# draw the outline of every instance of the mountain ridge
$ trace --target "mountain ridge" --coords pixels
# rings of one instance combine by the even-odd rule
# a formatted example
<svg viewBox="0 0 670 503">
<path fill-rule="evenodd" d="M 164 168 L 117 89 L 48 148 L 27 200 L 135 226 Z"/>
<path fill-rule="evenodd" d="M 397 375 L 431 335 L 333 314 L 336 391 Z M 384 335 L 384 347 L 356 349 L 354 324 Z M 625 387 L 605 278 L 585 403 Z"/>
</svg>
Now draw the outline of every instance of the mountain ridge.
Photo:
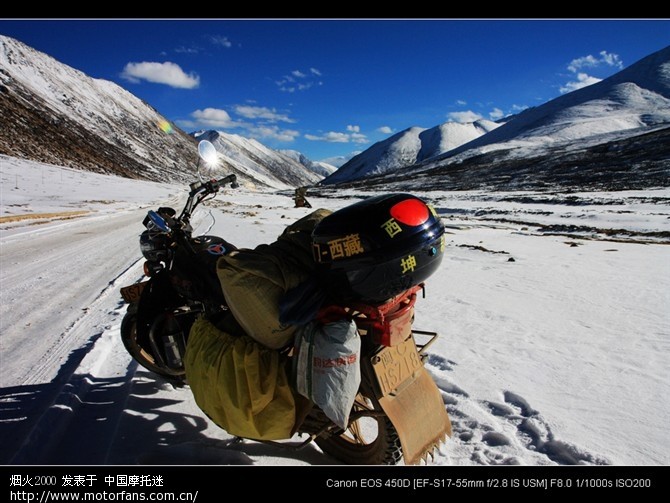
<svg viewBox="0 0 670 503">
<path fill-rule="evenodd" d="M 528 182 L 532 177 L 524 163 L 541 165 L 546 169 L 563 169 L 567 152 L 575 152 L 574 157 L 599 170 L 605 169 L 596 159 L 590 159 L 589 155 L 597 155 L 599 144 L 634 145 L 636 141 L 627 142 L 623 140 L 664 129 L 670 122 L 670 46 L 645 57 L 606 79 L 586 87 L 557 97 L 543 104 L 521 112 L 490 131 L 441 154 L 411 164 L 397 167 L 403 172 L 374 173 L 375 177 L 359 177 L 357 173 L 340 173 L 336 180 L 332 175 L 324 183 L 356 183 L 357 178 L 367 180 L 369 184 L 382 184 L 389 180 L 409 179 L 420 172 L 445 177 L 445 187 L 459 188 L 461 182 L 454 187 L 454 178 L 447 175 L 450 169 L 460 172 L 467 167 L 479 171 L 479 175 L 492 174 L 489 165 L 506 163 L 506 177 L 514 179 L 515 173 L 509 167 L 515 165 L 524 173 L 522 178 Z M 663 170 L 664 145 L 650 145 L 648 149 L 637 152 L 636 165 L 640 168 L 648 156 L 650 169 L 649 183 L 658 183 L 657 170 Z M 477 183 L 467 177 L 457 177 L 461 180 L 468 178 L 467 186 Z M 597 179 L 601 175 L 594 171 L 591 175 Z M 643 176 L 645 171 L 637 169 L 638 176 Z M 546 177 L 541 173 L 537 173 L 538 180 Z M 440 184 L 431 179 L 431 187 Z M 363 157 L 370 154 L 369 150 L 359 155 Z M 552 165 L 552 155 L 557 159 Z M 487 185 L 483 179 L 480 185 Z M 564 185 L 571 185 L 569 179 Z"/>
<path fill-rule="evenodd" d="M 533 137 L 552 136 L 554 141 L 571 141 L 594 135 L 654 126 L 670 122 L 670 46 L 645 57 L 604 80 L 558 97 L 534 108 L 523 111 L 499 129 L 442 155 L 443 159 L 476 148 L 517 140 L 523 146 L 523 142 Z"/>
<path fill-rule="evenodd" d="M 327 177 L 339 168 L 324 161 L 315 161 L 310 159 L 301 152 L 296 150 L 288 149 L 280 149 L 279 152 L 295 160 L 314 172 L 323 177 Z"/>
<path fill-rule="evenodd" d="M 375 175 L 387 173 L 410 166 L 445 152 L 497 128 L 501 124 L 485 119 L 481 119 L 473 122 L 459 123 L 451 121 L 429 128 L 413 126 L 396 133 L 388 138 L 376 143 L 365 151 L 353 157 L 321 183 L 330 184 Z"/>
<path fill-rule="evenodd" d="M 219 155 L 219 164 L 217 169 L 221 171 L 233 172 L 240 177 L 239 182 L 248 186 L 259 185 L 279 189 L 286 189 L 306 185 L 311 185 L 320 181 L 323 177 L 312 171 L 299 162 L 276 150 L 272 149 L 253 139 L 234 134 L 213 130 L 207 130 L 193 133 L 194 137 L 199 140 L 207 140 L 213 143 Z"/>
<path fill-rule="evenodd" d="M 12 126 L 0 128 L 0 153 L 11 156 L 96 172 L 163 182 L 191 182 L 197 161 L 197 143 L 195 139 L 170 122 L 149 104 L 113 82 L 94 78 L 12 38 L 0 34 L 0 122 Z M 239 142 L 241 150 L 234 156 L 238 161 L 227 164 L 234 172 L 236 165 L 253 165 L 253 159 L 242 160 L 244 150 L 251 156 L 273 158 L 269 164 L 277 173 L 262 173 L 260 179 L 253 179 L 257 171 L 243 169 L 237 172 L 241 177 L 250 176 L 249 184 L 281 188 L 316 183 L 321 177 L 282 154 L 270 154 L 268 147 L 253 144 Z"/>
</svg>

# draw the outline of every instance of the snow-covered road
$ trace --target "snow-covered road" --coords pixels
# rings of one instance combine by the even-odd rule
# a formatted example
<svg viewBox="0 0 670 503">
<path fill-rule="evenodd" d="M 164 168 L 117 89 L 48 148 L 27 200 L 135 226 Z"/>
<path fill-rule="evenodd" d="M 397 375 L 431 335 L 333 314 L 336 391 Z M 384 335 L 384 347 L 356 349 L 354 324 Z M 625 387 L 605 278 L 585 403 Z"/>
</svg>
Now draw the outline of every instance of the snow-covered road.
<svg viewBox="0 0 670 503">
<path fill-rule="evenodd" d="M 580 196 L 581 207 L 543 200 L 470 193 L 429 193 L 449 229 L 444 265 L 428 283 L 427 298 L 417 302 L 416 328 L 441 332 L 429 355 L 428 368 L 439 386 L 454 426 L 454 435 L 433 460 L 437 464 L 670 464 L 670 438 L 666 432 L 670 386 L 670 270 L 667 235 L 640 233 L 667 232 L 670 225 L 670 190 Z M 118 288 L 140 279 L 142 262 L 137 240 L 146 208 L 176 203 L 185 194 L 181 188 L 84 173 L 0 156 L 2 203 L 0 226 L 0 462 L 7 464 L 335 464 L 314 445 L 297 452 L 249 441 L 235 444 L 196 407 L 188 387 L 174 387 L 133 363 L 120 342 L 119 329 L 125 310 Z M 199 214 L 200 233 L 209 228 L 242 248 L 273 241 L 285 226 L 311 210 L 293 207 L 290 196 L 240 190 L 221 195 Z M 336 209 L 355 201 L 361 195 L 340 192 L 337 199 L 310 198 L 313 206 Z M 69 220 L 15 218 L 20 215 L 88 211 Z M 541 232 L 558 223 L 574 225 L 571 236 Z M 629 235 L 608 235 L 607 229 L 630 229 Z"/>
<path fill-rule="evenodd" d="M 87 341 L 89 335 L 78 333 L 75 329 L 89 318 L 91 309 L 110 294 L 118 301 L 118 291 L 110 285 L 119 276 L 132 283 L 140 273 L 136 265 L 140 258 L 137 243 L 138 226 L 147 210 L 123 211 L 98 216 L 84 216 L 36 230 L 29 228 L 2 241 L 3 265 L 0 280 L 2 286 L 3 350 L 14 355 L 25 355 L 25 358 L 13 358 L 3 362 L 0 377 L 3 383 L 11 385 L 30 384 L 54 379 L 54 359 L 62 358 Z M 47 351 L 43 354 L 35 354 L 35 348 Z M 89 327 L 95 331 L 105 327 Z"/>
</svg>

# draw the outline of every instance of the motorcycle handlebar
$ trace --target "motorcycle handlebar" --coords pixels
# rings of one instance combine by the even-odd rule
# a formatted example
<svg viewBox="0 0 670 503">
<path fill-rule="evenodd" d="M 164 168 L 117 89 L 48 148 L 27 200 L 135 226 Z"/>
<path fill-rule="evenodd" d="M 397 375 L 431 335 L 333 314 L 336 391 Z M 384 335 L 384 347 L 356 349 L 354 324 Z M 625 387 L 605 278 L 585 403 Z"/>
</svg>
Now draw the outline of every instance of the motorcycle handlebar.
<svg viewBox="0 0 670 503">
<path fill-rule="evenodd" d="M 237 184 L 236 179 L 237 178 L 235 174 L 231 174 L 227 176 L 213 182 L 211 183 L 216 183 L 216 187 L 215 187 L 218 191 L 218 188 L 226 184 L 226 183 L 230 183 L 231 188 L 235 188 L 239 187 L 239 184 Z"/>
<path fill-rule="evenodd" d="M 191 191 L 191 195 L 193 196 L 201 192 L 205 192 L 205 194 L 208 194 L 217 192 L 221 186 L 225 185 L 226 183 L 230 183 L 230 188 L 236 188 L 240 186 L 236 181 L 236 174 L 231 174 L 218 180 L 214 179 L 206 182 L 195 182 L 190 185 Z"/>
</svg>

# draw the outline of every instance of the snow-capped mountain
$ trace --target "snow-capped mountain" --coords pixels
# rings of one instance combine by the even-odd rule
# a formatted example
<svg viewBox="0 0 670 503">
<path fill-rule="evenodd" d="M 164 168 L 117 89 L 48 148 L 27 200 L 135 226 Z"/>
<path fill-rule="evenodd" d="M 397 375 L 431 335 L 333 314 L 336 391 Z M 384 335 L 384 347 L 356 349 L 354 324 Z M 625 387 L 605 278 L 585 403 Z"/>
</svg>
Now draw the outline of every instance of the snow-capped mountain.
<svg viewBox="0 0 670 503">
<path fill-rule="evenodd" d="M 529 151 L 554 145 L 572 143 L 579 140 L 628 131 L 633 134 L 638 134 L 670 123 L 670 46 L 648 56 L 608 78 L 597 83 L 558 97 L 542 105 L 522 112 L 502 126 L 489 133 L 459 147 L 443 156 L 448 157 L 467 151 L 469 156 L 502 149 L 516 149 L 515 155 L 523 155 Z"/>
<path fill-rule="evenodd" d="M 170 125 L 156 110 L 126 90 L 107 80 L 95 79 L 42 53 L 12 38 L 0 35 L 0 122 L 11 127 L 0 127 L 0 152 L 9 155 L 100 172 L 154 180 L 190 180 L 197 157 L 196 142 L 179 129 Z"/>
<path fill-rule="evenodd" d="M 326 177 L 330 175 L 338 169 L 336 166 L 323 161 L 313 161 L 300 152 L 295 150 L 285 149 L 281 149 L 279 152 L 293 159 L 315 173 L 322 177 Z"/>
<path fill-rule="evenodd" d="M 565 189 L 618 190 L 667 186 L 670 179 L 670 46 L 646 57 L 603 81 L 556 98 L 542 105 L 522 112 L 487 133 L 444 153 L 407 167 L 358 182 L 353 181 L 362 175 L 345 165 L 325 182 L 350 182 L 366 188 L 382 185 L 393 190 L 466 190 L 471 189 L 508 190 L 561 188 Z M 358 157 L 378 158 L 379 143 Z M 396 136 L 411 136 L 408 129 Z M 416 148 L 417 140 L 405 142 Z"/>
<path fill-rule="evenodd" d="M 338 169 L 355 156 L 361 153 L 361 151 L 354 151 L 344 155 L 334 156 L 323 159 L 319 162 L 327 163 L 325 164 L 331 165 Z"/>
<path fill-rule="evenodd" d="M 453 149 L 485 134 L 499 127 L 499 123 L 482 119 L 468 123 L 447 122 L 428 129 L 417 127 L 411 127 L 373 145 L 365 151 L 352 158 L 322 183 L 326 184 L 355 180 L 366 177 L 392 172 L 425 160 Z"/>
<path fill-rule="evenodd" d="M 122 176 L 160 181 L 193 181 L 197 159 L 197 140 L 169 122 L 149 105 L 113 82 L 93 78 L 9 37 L 0 36 L 0 121 L 9 127 L 0 127 L 0 153 L 12 156 Z M 324 178 L 293 159 L 250 139 L 219 133 L 216 147 L 222 152 L 222 167 L 239 175 L 240 183 L 283 189 L 315 183 Z"/>
<path fill-rule="evenodd" d="M 243 184 L 283 189 L 315 184 L 323 178 L 299 162 L 279 151 L 270 148 L 253 139 L 219 131 L 209 130 L 194 133 L 194 137 L 198 140 L 208 140 L 212 142 L 219 154 L 219 161 L 218 168 L 224 172 L 233 172 L 238 175 L 238 182 Z"/>
</svg>

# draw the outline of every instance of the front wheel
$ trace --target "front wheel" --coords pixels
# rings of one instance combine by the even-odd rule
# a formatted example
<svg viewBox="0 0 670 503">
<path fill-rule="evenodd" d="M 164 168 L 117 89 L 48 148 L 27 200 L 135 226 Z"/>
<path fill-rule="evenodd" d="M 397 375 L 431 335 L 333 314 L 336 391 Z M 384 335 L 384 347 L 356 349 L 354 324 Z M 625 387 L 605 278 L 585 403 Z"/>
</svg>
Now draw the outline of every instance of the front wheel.
<svg viewBox="0 0 670 503">
<path fill-rule="evenodd" d="M 148 370 L 155 373 L 168 380 L 181 383 L 185 380 L 185 374 L 170 374 L 157 364 L 149 349 L 142 346 L 138 340 L 137 323 L 137 314 L 130 309 L 124 317 L 121 324 L 121 338 L 125 348 L 135 361 Z"/>
<path fill-rule="evenodd" d="M 354 420 L 349 422 L 349 427 L 338 436 L 318 437 L 314 440 L 322 450 L 335 458 L 348 464 L 371 465 L 395 465 L 402 459 L 402 450 L 399 436 L 393 425 L 381 408 L 378 402 L 365 397 L 359 393 L 356 398 L 351 413 Z"/>
</svg>

